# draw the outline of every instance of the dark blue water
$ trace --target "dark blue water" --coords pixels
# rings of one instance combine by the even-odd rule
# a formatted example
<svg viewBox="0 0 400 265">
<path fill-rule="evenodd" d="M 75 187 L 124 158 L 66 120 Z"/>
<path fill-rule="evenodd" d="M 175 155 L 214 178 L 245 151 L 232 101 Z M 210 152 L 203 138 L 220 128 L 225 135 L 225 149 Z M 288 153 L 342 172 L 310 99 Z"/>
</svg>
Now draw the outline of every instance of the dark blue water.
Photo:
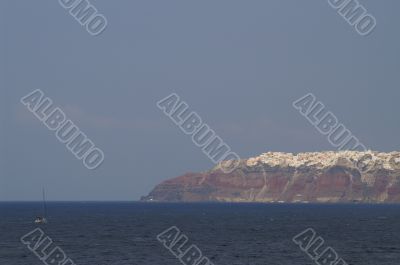
<svg viewBox="0 0 400 265">
<path fill-rule="evenodd" d="M 256 264 L 286 265 L 307 264 L 316 264 L 291 241 L 294 236 L 310 226 L 324 239 L 326 246 L 331 246 L 348 264 L 373 265 L 400 264 L 400 206 L 390 205 L 288 205 L 239 204 L 153 204 L 131 203 L 49 203 L 49 224 L 40 227 L 77 265 L 158 265 L 181 264 L 156 238 L 157 234 L 171 226 L 176 226 L 189 238 L 189 242 L 196 245 L 215 265 Z M 33 219 L 41 210 L 41 203 L 0 203 L 0 265 L 38 265 L 43 264 L 20 240 L 21 236 L 34 229 Z"/>
</svg>

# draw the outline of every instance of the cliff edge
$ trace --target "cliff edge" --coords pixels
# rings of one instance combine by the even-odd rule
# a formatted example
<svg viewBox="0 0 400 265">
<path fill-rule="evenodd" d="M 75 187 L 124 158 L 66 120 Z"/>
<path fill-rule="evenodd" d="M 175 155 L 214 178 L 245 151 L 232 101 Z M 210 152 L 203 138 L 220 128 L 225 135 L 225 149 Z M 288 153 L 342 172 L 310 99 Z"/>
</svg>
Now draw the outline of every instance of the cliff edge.
<svg viewBox="0 0 400 265">
<path fill-rule="evenodd" d="M 268 203 L 279 202 L 310 202 L 333 203 L 339 202 L 386 203 L 400 203 L 400 152 L 385 153 L 371 151 L 365 152 L 349 151 L 314 152 L 293 154 L 292 153 L 268 152 L 252 158 L 241 160 L 233 171 L 229 173 L 224 173 L 219 165 L 206 172 L 198 173 L 190 173 L 165 181 L 158 185 L 146 196 L 142 197 L 141 201 L 180 202 L 211 201 L 228 202 L 264 202 Z"/>
</svg>

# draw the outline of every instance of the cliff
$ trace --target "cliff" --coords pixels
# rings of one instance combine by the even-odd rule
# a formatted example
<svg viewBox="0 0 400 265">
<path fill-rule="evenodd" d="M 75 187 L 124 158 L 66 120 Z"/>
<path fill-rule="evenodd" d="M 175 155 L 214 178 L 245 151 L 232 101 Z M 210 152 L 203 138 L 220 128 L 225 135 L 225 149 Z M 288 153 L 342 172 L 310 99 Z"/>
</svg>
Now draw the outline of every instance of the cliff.
<svg viewBox="0 0 400 265">
<path fill-rule="evenodd" d="M 219 165 L 209 171 L 200 173 L 190 173 L 165 181 L 158 185 L 146 196 L 142 197 L 142 201 L 183 202 L 204 201 L 239 202 L 341 202 L 388 203 L 400 203 L 400 152 L 383 153 L 370 151 L 366 152 L 349 151 L 331 152 L 300 153 L 295 155 L 291 153 L 268 152 L 257 157 L 241 160 L 235 170 L 229 173 L 224 173 Z"/>
</svg>

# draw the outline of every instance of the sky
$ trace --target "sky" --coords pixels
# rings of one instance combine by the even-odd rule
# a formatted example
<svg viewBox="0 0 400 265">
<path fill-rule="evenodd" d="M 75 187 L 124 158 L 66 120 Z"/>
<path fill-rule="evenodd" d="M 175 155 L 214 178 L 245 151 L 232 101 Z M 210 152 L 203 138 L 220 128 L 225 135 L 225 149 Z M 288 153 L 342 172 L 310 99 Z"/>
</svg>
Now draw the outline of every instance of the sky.
<svg viewBox="0 0 400 265">
<path fill-rule="evenodd" d="M 189 172 L 206 171 L 215 165 L 157 106 L 156 102 L 175 92 L 243 159 L 270 151 L 295 152 L 334 150 L 326 138 L 292 106 L 292 102 L 308 93 L 313 93 L 367 148 L 380 151 L 400 150 L 398 138 L 400 134 L 399 112 L 400 56 L 399 18 L 400 1 L 359 1 L 376 18 L 377 26 L 369 36 L 361 36 L 324 0 L 219 0 L 187 1 L 180 0 L 116 1 L 96 0 L 89 1 L 107 19 L 108 25 L 100 35 L 92 36 L 55 0 L 32 1 L 28 0 L 1 0 L 0 5 L 0 92 L 1 99 L 0 146 L 0 201 L 28 201 L 41 199 L 41 188 L 45 187 L 48 200 L 86 201 L 91 200 L 137 200 L 162 181 Z M 90 171 L 19 100 L 35 89 L 40 89 L 104 152 L 105 158 L 101 166 Z"/>
</svg>

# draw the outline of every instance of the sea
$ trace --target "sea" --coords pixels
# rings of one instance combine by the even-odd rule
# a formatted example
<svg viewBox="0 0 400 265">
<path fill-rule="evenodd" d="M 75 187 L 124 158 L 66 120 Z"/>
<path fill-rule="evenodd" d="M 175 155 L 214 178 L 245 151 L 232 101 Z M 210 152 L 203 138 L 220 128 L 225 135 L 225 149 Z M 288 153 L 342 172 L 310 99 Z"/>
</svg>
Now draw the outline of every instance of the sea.
<svg viewBox="0 0 400 265">
<path fill-rule="evenodd" d="M 335 251 L 340 265 L 400 265 L 400 205 L 334 204 L 296 204 L 166 203 L 112 202 L 47 202 L 48 223 L 44 225 L 34 225 L 34 218 L 42 212 L 42 202 L 2 202 L 0 206 L 0 265 L 26 265 L 59 264 L 56 259 L 44 258 L 48 253 L 58 247 L 72 263 L 64 263 L 68 265 L 166 265 L 193 264 L 202 261 L 201 265 L 209 264 L 220 265 L 285 265 L 332 264 L 331 262 L 315 259 L 325 251 Z M 201 257 L 193 259 L 184 259 L 169 248 L 167 242 L 156 237 L 178 231 L 177 238 L 181 237 L 186 240 L 181 251 L 196 247 L 201 253 Z M 296 244 L 294 238 L 304 231 L 313 231 L 314 239 L 319 238 L 323 245 L 306 250 L 306 245 Z M 33 238 L 30 234 L 40 233 L 52 243 L 46 248 L 34 249 Z M 42 249 L 45 254 L 37 255 Z M 310 254 L 314 250 L 317 254 Z"/>
</svg>

